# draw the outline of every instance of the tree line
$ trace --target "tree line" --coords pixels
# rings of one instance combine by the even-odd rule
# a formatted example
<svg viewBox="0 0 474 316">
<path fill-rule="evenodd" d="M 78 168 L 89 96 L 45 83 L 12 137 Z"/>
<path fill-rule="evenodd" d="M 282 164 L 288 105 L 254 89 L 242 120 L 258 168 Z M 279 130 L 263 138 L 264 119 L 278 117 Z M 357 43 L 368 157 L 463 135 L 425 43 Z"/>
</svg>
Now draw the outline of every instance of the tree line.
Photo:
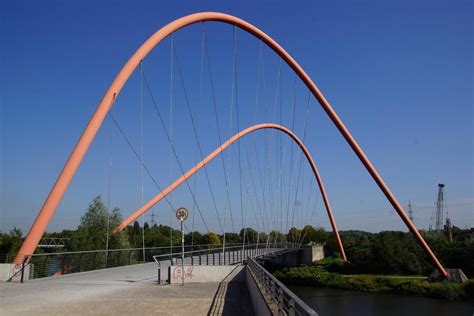
<svg viewBox="0 0 474 316">
<path fill-rule="evenodd" d="M 108 211 L 99 195 L 89 205 L 76 230 L 64 230 L 60 232 L 45 233 L 44 237 L 68 238 L 62 251 L 76 251 L 114 249 L 141 248 L 144 240 L 145 247 L 161 247 L 178 246 L 181 242 L 181 232 L 166 225 L 145 223 L 143 227 L 136 221 L 117 234 L 111 234 L 112 230 L 122 222 L 122 217 L 118 207 Z M 360 231 L 339 231 L 349 262 L 339 269 L 352 273 L 397 274 L 429 274 L 433 269 L 432 262 L 410 233 L 398 231 L 386 231 L 375 233 Z M 422 235 L 443 264 L 450 268 L 461 268 L 469 276 L 474 276 L 474 228 L 464 229 L 453 227 L 453 241 L 450 243 L 444 231 L 421 231 Z M 250 243 L 298 242 L 304 244 L 313 242 L 325 245 L 325 256 L 339 257 L 338 248 L 332 233 L 320 228 L 315 228 L 307 224 L 303 229 L 293 227 L 286 234 L 275 230 L 269 233 L 259 232 L 252 228 L 241 229 L 239 233 L 226 232 L 224 241 L 229 244 Z M 21 230 L 14 228 L 8 233 L 0 233 L 0 261 L 12 260 L 21 245 L 23 238 Z M 213 232 L 204 233 L 193 231 L 185 234 L 185 245 L 221 245 L 224 240 L 224 235 Z M 38 253 L 52 250 L 39 248 Z"/>
<path fill-rule="evenodd" d="M 137 220 L 120 232 L 112 234 L 112 230 L 122 222 L 122 217 L 119 209 L 115 208 L 109 211 L 99 195 L 89 205 L 76 230 L 65 230 L 58 232 L 44 233 L 43 238 L 67 238 L 61 251 L 81 251 L 111 249 L 142 248 L 144 239 L 144 247 L 162 247 L 177 246 L 181 244 L 181 231 L 166 225 L 158 224 L 150 225 L 147 221 L 142 227 Z M 225 232 L 225 244 L 258 243 L 270 243 L 292 241 L 303 243 L 314 242 L 325 243 L 330 236 L 323 228 L 317 228 L 307 225 L 301 230 L 292 227 L 287 235 L 275 230 L 269 233 L 261 232 L 249 227 L 241 229 L 239 233 Z M 9 234 L 0 232 L 0 255 L 4 256 L 0 260 L 5 262 L 7 256 L 10 260 L 17 254 L 24 237 L 20 229 L 14 227 Z M 198 231 L 193 231 L 185 233 L 185 245 L 221 245 L 224 241 L 224 234 L 218 234 L 214 232 L 202 233 Z M 39 248 L 36 253 L 46 252 L 51 250 Z"/>
<path fill-rule="evenodd" d="M 417 275 L 428 275 L 435 269 L 431 260 L 410 232 L 392 231 L 384 231 L 377 233 L 372 233 L 361 231 L 341 231 L 341 237 L 349 262 L 329 268 L 331 272 L 382 274 Z M 474 228 L 464 229 L 452 227 L 453 241 L 450 243 L 446 231 L 420 231 L 423 237 L 443 265 L 448 268 L 461 268 L 469 278 L 474 276 Z M 327 242 L 325 248 L 326 256 L 339 257 L 338 249 L 334 239 L 330 238 Z"/>
</svg>

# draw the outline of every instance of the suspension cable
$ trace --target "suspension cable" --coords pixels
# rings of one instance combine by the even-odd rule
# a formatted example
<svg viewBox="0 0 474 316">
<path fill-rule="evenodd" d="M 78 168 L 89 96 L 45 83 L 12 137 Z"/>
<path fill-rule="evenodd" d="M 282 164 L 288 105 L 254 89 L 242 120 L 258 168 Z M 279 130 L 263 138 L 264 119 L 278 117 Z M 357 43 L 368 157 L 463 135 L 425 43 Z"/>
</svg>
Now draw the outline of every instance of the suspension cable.
<svg viewBox="0 0 474 316">
<path fill-rule="evenodd" d="M 204 55 L 204 32 L 202 32 L 201 49 L 200 71 L 199 82 L 199 97 L 197 107 L 197 124 L 198 136 L 199 134 L 200 108 L 202 104 L 202 91 L 203 77 Z M 195 225 L 194 227 L 195 221 L 194 212 L 196 204 L 193 200 L 193 205 L 191 215 L 192 213 L 192 221 L 191 244 L 191 250 L 195 249 L 194 248 L 194 235 Z M 194 193 L 196 196 L 197 184 L 197 173 L 194 177 L 194 181 L 193 186 Z M 195 164 L 199 163 L 199 151 L 196 145 L 195 158 Z"/>
<path fill-rule="evenodd" d="M 275 206 L 275 199 L 273 187 L 272 182 L 273 184 L 272 167 L 271 169 L 272 156 L 273 136 L 273 132 L 270 131 L 270 136 L 268 161 L 267 166 L 268 174 L 269 188 L 270 192 L 269 197 L 270 195 L 270 201 L 272 224 L 272 231 L 275 230 L 276 225 Z M 277 109 L 277 104 L 279 87 L 281 82 L 281 70 L 282 60 L 283 59 L 279 58 L 279 62 L 277 80 L 277 86 L 275 92 L 274 105 L 273 114 L 271 122 L 275 124 Z"/>
<path fill-rule="evenodd" d="M 255 104 L 254 125 L 257 124 L 258 107 L 260 99 L 260 84 L 261 80 L 264 91 L 265 89 L 264 67 L 263 60 L 263 43 L 261 39 L 260 41 L 259 54 L 258 58 L 257 73 L 256 93 Z M 256 136 L 254 133 L 252 136 L 252 148 L 254 149 L 256 166 L 257 166 L 257 172 L 261 190 L 263 207 L 264 208 L 260 207 L 259 199 L 257 198 L 256 200 L 259 205 L 259 209 L 261 210 L 262 222 L 262 228 L 265 232 L 267 223 L 263 219 L 264 210 L 266 209 L 266 204 L 265 187 L 260 166 L 260 161 L 256 144 Z M 253 177 L 251 179 L 256 195 L 257 193 L 255 182 Z M 267 139 L 265 136 L 265 144 L 267 144 Z M 266 106 L 265 108 L 265 115 L 266 113 Z M 267 135 L 267 133 L 264 134 Z"/>
<path fill-rule="evenodd" d="M 315 203 L 314 204 L 309 221 L 310 222 L 312 222 L 313 215 L 315 214 L 316 209 L 319 199 L 320 194 L 316 195 Z M 302 243 L 304 242 L 304 237 L 305 239 L 308 230 L 306 230 L 302 235 L 301 239 L 298 244 L 299 245 L 298 248 L 301 248 Z M 321 193 L 320 190 L 319 192 Z"/>
<path fill-rule="evenodd" d="M 233 27 L 234 47 L 233 65 L 234 71 L 234 84 L 235 94 L 236 116 L 237 130 L 240 131 L 239 103 L 238 100 L 238 84 L 237 61 L 237 39 L 236 26 Z M 243 240 L 242 249 L 244 249 L 246 232 L 245 222 L 244 215 L 243 194 L 242 189 L 242 175 L 241 152 L 241 144 L 240 142 L 237 144 L 238 152 L 239 179 L 240 202 L 242 226 L 244 230 L 243 235 Z M 231 214 L 232 225 L 233 227 L 232 212 Z M 235 233 L 234 226 L 233 228 Z"/>
<path fill-rule="evenodd" d="M 287 204 L 286 211 L 287 209 L 286 216 L 286 227 L 285 231 L 289 231 L 290 227 L 289 226 L 289 222 L 290 204 L 291 194 L 293 185 L 292 184 L 294 165 L 294 146 L 291 146 L 290 163 L 289 179 L 288 184 L 288 195 Z M 295 126 L 296 108 L 296 75 L 295 77 L 295 92 L 293 96 L 293 110 L 292 117 L 291 130 L 294 130 Z"/>
<path fill-rule="evenodd" d="M 174 55 L 178 72 L 180 79 L 181 84 L 184 94 L 188 112 L 190 116 L 193 128 L 201 159 L 204 159 L 204 155 L 202 150 L 197 132 L 195 121 L 192 112 L 190 102 L 181 68 L 176 48 L 174 48 Z M 210 191 L 217 218 L 220 225 L 222 231 L 224 231 L 222 224 L 217 207 L 216 201 L 214 195 L 210 181 L 206 165 L 204 166 L 204 170 Z"/>
<path fill-rule="evenodd" d="M 172 147 L 172 138 L 173 124 L 172 126 L 173 118 L 173 78 L 174 70 L 173 72 L 174 60 L 173 61 L 174 53 L 174 34 L 172 32 L 170 42 L 170 82 L 169 111 L 170 121 L 169 126 L 170 130 L 170 134 L 168 138 L 169 147 L 170 149 L 169 154 L 170 166 L 169 164 L 170 184 L 171 184 L 173 180 L 173 176 Z M 173 258 L 173 235 L 172 214 L 174 210 L 172 209 L 170 213 L 169 222 L 170 220 L 170 258 Z M 165 127 L 164 122 L 162 122 L 162 126 Z M 172 196 L 170 194 L 170 200 L 172 200 Z M 151 100 L 154 100 L 153 96 Z M 161 115 L 158 116 L 161 118 Z"/>
<path fill-rule="evenodd" d="M 250 184 L 251 182 L 253 190 L 255 197 L 256 202 L 259 212 L 260 210 L 259 217 L 260 215 L 262 230 L 265 231 L 266 229 L 264 215 L 264 211 L 260 203 L 260 200 L 257 194 L 257 187 L 255 183 L 255 178 L 250 175 L 251 169 L 251 164 L 248 152 L 248 148 L 247 147 L 246 155 L 249 172 Z"/>
<path fill-rule="evenodd" d="M 221 129 L 218 117 L 216 97 L 215 94 L 214 83 L 211 64 L 207 38 L 207 34 L 204 22 L 203 23 L 203 32 L 205 49 L 206 57 L 208 68 L 209 78 L 211 89 L 212 102 L 213 106 L 217 132 L 220 146 L 222 143 Z M 225 160 L 224 155 L 220 155 L 224 178 L 225 184 L 226 196 L 226 200 L 224 208 L 224 213 L 228 206 L 229 211 L 232 215 L 232 209 L 230 200 L 229 185 L 225 164 Z"/>
<path fill-rule="evenodd" d="M 304 155 L 300 154 L 299 166 L 298 171 L 297 181 L 296 188 L 294 203 L 293 210 L 291 225 L 293 228 L 295 212 L 297 200 L 301 173 L 302 161 L 303 156 Z M 308 94 L 308 99 L 305 116 L 304 121 L 303 134 L 302 139 L 303 143 L 305 142 L 306 132 L 306 130 L 308 118 L 309 107 L 311 99 L 311 93 Z"/>
<path fill-rule="evenodd" d="M 143 207 L 144 201 L 144 174 L 143 167 L 144 155 L 143 132 L 143 64 L 141 60 L 140 65 L 140 166 L 141 188 L 141 204 Z M 143 213 L 142 218 L 142 257 L 143 261 L 146 261 L 145 254 L 145 216 Z"/>
<path fill-rule="evenodd" d="M 167 129 L 162 115 L 159 109 L 159 107 L 155 97 L 154 96 L 150 86 L 147 79 L 145 72 L 144 71 L 143 76 L 145 85 L 149 93 L 156 112 L 164 132 L 169 142 L 170 146 L 171 152 L 174 156 L 180 170 L 183 176 L 185 172 L 179 158 L 175 147 L 172 141 L 171 136 Z M 202 214 L 201 209 L 199 205 L 187 178 L 185 179 L 185 183 L 195 203 L 201 218 L 209 233 L 209 231 L 206 222 Z"/>
<path fill-rule="evenodd" d="M 110 133 L 108 160 L 108 175 L 107 196 L 107 207 L 106 240 L 106 244 L 107 256 L 108 254 L 109 245 L 110 231 L 110 216 L 109 211 L 110 213 L 111 199 L 111 191 L 112 169 L 112 160 L 113 138 L 113 131 L 114 127 L 113 122 L 109 121 L 109 135 Z"/>
<path fill-rule="evenodd" d="M 231 96 L 230 102 L 229 121 L 229 133 L 228 138 L 232 137 L 232 129 L 233 115 L 234 97 L 235 89 L 234 91 L 235 83 L 235 57 L 236 53 L 235 32 L 235 26 L 233 26 L 233 42 L 232 65 L 232 73 Z M 227 168 L 226 172 L 228 179 L 230 176 L 230 166 L 231 154 L 231 150 L 228 151 Z M 225 245 L 225 241 L 226 234 L 224 230 L 223 239 L 223 251 L 224 253 Z M 224 229 L 225 227 L 226 218 L 226 214 L 225 212 L 224 214 Z M 226 208 L 223 210 L 226 212 Z M 231 204 L 230 202 L 229 200 L 229 204 Z"/>
<path fill-rule="evenodd" d="M 283 153 L 282 163 L 280 169 L 279 175 L 280 181 L 280 205 L 281 211 L 280 216 L 281 214 L 281 226 L 280 230 L 283 234 L 283 207 L 282 209 L 283 203 L 283 172 L 286 161 L 286 156 L 288 145 L 288 138 L 286 138 Z M 292 120 L 294 120 L 295 111 L 296 95 L 296 76 L 295 74 L 294 83 L 294 89 L 292 107 L 291 114 L 292 112 Z M 286 227 L 288 224 L 288 215 L 287 216 L 286 223 Z M 287 208 L 286 214 L 289 214 L 288 213 L 288 209 Z"/>
<path fill-rule="evenodd" d="M 107 115 L 109 116 L 122 137 L 125 141 L 131 150 L 138 161 L 140 162 L 140 156 L 138 152 L 132 144 L 128 137 L 126 135 L 124 131 L 121 127 L 116 119 L 113 114 L 109 111 Z M 143 164 L 144 170 L 148 175 L 158 190 L 158 191 L 162 192 L 163 191 L 161 186 L 155 178 L 151 173 L 150 170 L 144 162 Z M 174 207 L 168 197 L 166 195 L 165 200 L 172 210 Z M 187 227 L 185 223 L 185 228 L 189 231 Z M 173 210 L 172 213 L 174 213 Z"/>
<path fill-rule="evenodd" d="M 264 229 L 263 226 L 264 222 L 263 217 L 263 212 L 259 202 L 258 195 L 257 197 L 255 182 L 253 176 L 252 178 L 253 173 L 251 174 L 250 160 L 249 157 L 248 150 L 244 152 L 245 154 L 248 168 L 246 169 L 248 170 L 247 175 L 247 180 L 246 184 L 244 181 L 244 184 L 250 205 L 254 216 L 256 221 L 257 227 L 260 231 L 260 226 L 258 220 L 257 212 L 255 212 L 255 210 L 254 206 L 250 197 L 249 184 L 250 182 L 253 186 L 253 191 L 256 198 L 257 207 L 260 212 L 258 215 L 260 216 L 260 219 L 262 223 L 262 229 Z"/>
</svg>

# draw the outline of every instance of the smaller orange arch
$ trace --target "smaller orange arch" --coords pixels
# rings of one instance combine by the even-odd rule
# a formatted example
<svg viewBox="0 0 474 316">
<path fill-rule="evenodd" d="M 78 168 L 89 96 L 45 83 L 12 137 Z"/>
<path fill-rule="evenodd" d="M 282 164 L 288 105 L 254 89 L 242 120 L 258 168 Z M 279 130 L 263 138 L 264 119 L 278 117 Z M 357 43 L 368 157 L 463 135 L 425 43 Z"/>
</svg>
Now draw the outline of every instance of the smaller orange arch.
<svg viewBox="0 0 474 316">
<path fill-rule="evenodd" d="M 298 145 L 303 152 L 311 168 L 320 189 L 325 206 L 341 256 L 347 262 L 347 258 L 345 252 L 334 217 L 332 213 L 332 209 L 321 177 L 313 159 L 303 142 L 289 129 L 279 124 L 265 123 L 251 126 L 237 133 L 226 141 L 193 167 L 176 180 L 161 192 L 156 195 L 139 209 L 127 218 L 118 226 L 112 231 L 115 233 L 121 231 L 139 217 L 150 209 L 178 187 L 231 145 L 238 140 L 248 134 L 261 129 L 276 129 L 290 136 L 294 142 Z"/>
</svg>

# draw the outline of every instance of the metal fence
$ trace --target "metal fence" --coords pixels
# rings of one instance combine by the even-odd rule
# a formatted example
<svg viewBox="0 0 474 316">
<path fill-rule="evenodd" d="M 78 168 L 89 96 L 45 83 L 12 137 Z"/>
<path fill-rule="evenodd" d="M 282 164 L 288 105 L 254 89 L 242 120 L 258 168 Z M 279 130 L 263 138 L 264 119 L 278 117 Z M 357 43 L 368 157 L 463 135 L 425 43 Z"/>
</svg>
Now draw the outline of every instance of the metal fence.
<svg viewBox="0 0 474 316">
<path fill-rule="evenodd" d="M 282 283 L 278 280 L 255 260 L 249 257 L 247 260 L 247 266 L 263 295 L 275 306 L 276 314 L 281 315 L 318 315 L 316 312 L 298 297 Z"/>
<path fill-rule="evenodd" d="M 270 248 L 263 244 L 246 244 L 248 245 L 228 246 L 224 249 L 222 247 L 211 249 L 212 248 L 193 250 L 184 252 L 184 256 L 185 264 L 194 265 L 231 265 L 245 261 L 247 257 L 255 257 L 275 252 L 275 249 L 279 250 L 281 246 L 277 245 L 276 248 Z M 168 255 L 155 255 L 153 257 L 156 262 L 170 260 L 171 258 L 172 264 L 181 264 L 183 259 L 181 252 L 173 254 L 172 258 Z"/>
<path fill-rule="evenodd" d="M 0 263 L 10 263 L 11 258 L 10 257 L 8 254 L 0 254 Z"/>
<path fill-rule="evenodd" d="M 143 255 L 143 248 L 105 250 L 72 252 L 52 253 L 35 254 L 26 256 L 24 263 L 16 268 L 15 276 L 23 275 L 23 279 L 33 279 L 95 270 L 129 265 L 153 261 L 155 257 L 161 260 L 180 260 L 181 256 L 181 246 L 175 246 L 173 247 L 160 247 L 146 248 Z M 201 245 L 185 246 L 185 256 L 190 258 L 192 262 L 195 260 L 202 260 L 203 256 L 207 253 L 207 263 L 219 264 L 232 261 L 241 260 L 251 253 L 246 251 L 237 259 L 236 255 L 227 249 L 242 249 L 242 244 L 227 244 L 224 253 L 222 245 Z M 269 248 L 264 244 L 257 245 L 251 244 L 243 247 L 247 251 L 254 248 Z M 273 244 L 272 247 L 279 247 L 283 245 Z"/>
</svg>

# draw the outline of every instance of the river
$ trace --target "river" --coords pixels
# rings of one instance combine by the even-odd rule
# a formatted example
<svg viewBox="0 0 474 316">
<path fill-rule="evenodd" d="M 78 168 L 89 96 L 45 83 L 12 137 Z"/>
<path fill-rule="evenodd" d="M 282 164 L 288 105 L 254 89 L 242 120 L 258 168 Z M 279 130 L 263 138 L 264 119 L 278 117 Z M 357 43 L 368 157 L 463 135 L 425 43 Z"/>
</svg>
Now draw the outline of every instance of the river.
<svg viewBox="0 0 474 316">
<path fill-rule="evenodd" d="M 314 309 L 322 316 L 339 315 L 369 315 L 399 316 L 414 315 L 418 316 L 429 315 L 470 316 L 474 316 L 474 302 L 470 301 L 460 301 L 452 302 L 423 297 L 403 296 L 399 295 L 353 291 L 340 290 L 334 289 L 292 285 L 288 287 L 304 301 Z"/>
</svg>

